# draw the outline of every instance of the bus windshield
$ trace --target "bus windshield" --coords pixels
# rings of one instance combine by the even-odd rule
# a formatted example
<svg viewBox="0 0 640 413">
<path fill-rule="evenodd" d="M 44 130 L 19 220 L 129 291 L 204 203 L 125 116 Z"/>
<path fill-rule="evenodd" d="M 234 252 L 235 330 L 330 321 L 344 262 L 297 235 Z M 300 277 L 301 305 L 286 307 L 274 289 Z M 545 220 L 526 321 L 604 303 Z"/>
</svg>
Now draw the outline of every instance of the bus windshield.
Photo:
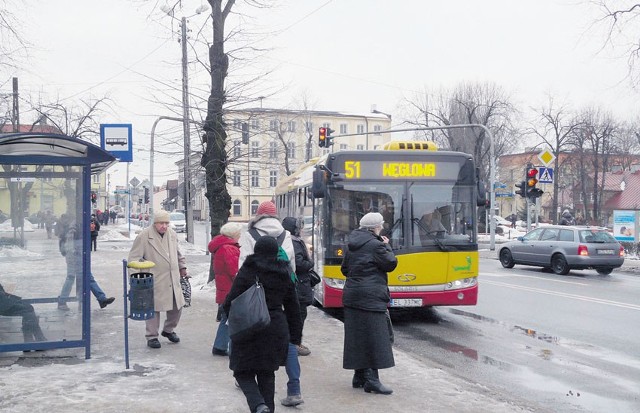
<svg viewBox="0 0 640 413">
<path fill-rule="evenodd" d="M 453 182 L 418 183 L 405 181 L 396 181 L 389 183 L 348 183 L 330 189 L 329 206 L 331 224 L 328 236 L 334 251 L 346 246 L 349 233 L 359 227 L 359 221 L 367 212 L 380 212 L 384 219 L 384 228 L 381 234 L 388 237 L 394 250 L 409 248 L 429 248 L 444 249 L 444 246 L 466 244 L 476 241 L 475 227 L 472 222 L 475 202 L 474 186 L 457 185 Z"/>
</svg>

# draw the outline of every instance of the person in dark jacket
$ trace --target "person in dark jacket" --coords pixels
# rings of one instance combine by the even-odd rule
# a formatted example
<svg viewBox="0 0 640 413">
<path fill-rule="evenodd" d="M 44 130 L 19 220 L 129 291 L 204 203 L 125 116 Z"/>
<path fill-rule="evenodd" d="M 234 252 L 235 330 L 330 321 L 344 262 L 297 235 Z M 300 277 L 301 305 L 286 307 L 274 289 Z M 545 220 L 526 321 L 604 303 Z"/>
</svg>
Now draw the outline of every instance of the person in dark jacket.
<svg viewBox="0 0 640 413">
<path fill-rule="evenodd" d="M 359 228 L 351 232 L 348 239 L 348 249 L 340 269 L 346 278 L 343 294 L 344 318 L 344 343 L 343 368 L 356 370 L 351 384 L 355 388 L 363 387 L 366 393 L 392 394 L 392 390 L 381 383 L 378 376 L 378 370 L 395 366 L 389 330 L 387 308 L 390 301 L 390 295 L 388 287 L 387 272 L 395 270 L 398 262 L 390 246 L 387 237 L 380 236 L 384 223 L 381 213 L 372 212 L 362 216 Z"/>
<path fill-rule="evenodd" d="M 91 214 L 90 226 L 91 248 L 91 250 L 96 251 L 97 251 L 97 240 L 98 234 L 100 230 L 100 222 L 98 218 L 97 218 L 95 214 Z"/>
<path fill-rule="evenodd" d="M 559 220 L 559 225 L 563 225 L 567 226 L 571 225 L 575 225 L 575 221 L 571 213 L 568 209 L 565 209 L 562 214 L 560 221 Z"/>
<path fill-rule="evenodd" d="M 263 236 L 256 241 L 252 255 L 247 256 L 241 267 L 225 300 L 223 307 L 227 315 L 231 309 L 233 300 L 255 283 L 257 277 L 263 286 L 271 320 L 269 326 L 249 339 L 240 341 L 232 341 L 232 350 L 230 354 L 230 369 L 243 392 L 252 413 L 270 413 L 275 411 L 274 399 L 275 389 L 275 371 L 286 362 L 289 342 L 299 345 L 301 341 L 302 326 L 298 302 L 294 285 L 291 281 L 289 263 L 277 259 L 279 247 L 275 237 Z"/>
<path fill-rule="evenodd" d="M 231 288 L 234 279 L 238 270 L 238 261 L 240 253 L 240 248 L 238 242 L 241 232 L 241 225 L 234 222 L 228 222 L 220 228 L 220 234 L 214 237 L 208 245 L 208 249 L 212 256 L 214 271 L 216 275 L 215 281 L 216 287 L 216 302 L 219 306 L 219 312 L 221 316 L 217 331 L 212 348 L 212 354 L 224 356 L 228 355 L 230 342 L 227 321 L 228 318 L 222 307 L 226 297 Z"/>
<path fill-rule="evenodd" d="M 283 228 L 290 232 L 295 254 L 295 263 L 296 267 L 295 271 L 298 281 L 296 287 L 300 308 L 303 330 L 305 321 L 307 317 L 307 307 L 313 303 L 313 291 L 309 274 L 309 270 L 313 269 L 314 262 L 310 255 L 306 244 L 300 236 L 299 220 L 293 217 L 285 217 L 282 222 Z M 298 354 L 301 356 L 306 356 L 310 354 L 310 350 L 305 346 L 301 344 L 298 348 Z"/>
<path fill-rule="evenodd" d="M 38 318 L 32 305 L 24 301 L 21 297 L 7 293 L 0 283 L 0 315 L 7 316 L 22 316 L 22 329 L 25 343 L 36 341 L 47 341 L 40 327 Z"/>
</svg>

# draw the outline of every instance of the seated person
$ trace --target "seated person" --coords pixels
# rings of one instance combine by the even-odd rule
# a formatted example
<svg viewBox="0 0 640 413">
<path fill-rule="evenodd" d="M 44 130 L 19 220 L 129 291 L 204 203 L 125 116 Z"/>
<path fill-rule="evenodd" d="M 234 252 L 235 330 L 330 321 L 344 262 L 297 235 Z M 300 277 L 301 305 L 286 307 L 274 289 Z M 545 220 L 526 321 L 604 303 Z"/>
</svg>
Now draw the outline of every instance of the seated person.
<svg viewBox="0 0 640 413">
<path fill-rule="evenodd" d="M 43 341 L 47 341 L 39 325 L 38 318 L 32 305 L 24 301 L 21 297 L 7 293 L 0 283 L 0 315 L 9 316 L 22 316 L 22 329 L 24 338 L 24 342 Z"/>
</svg>

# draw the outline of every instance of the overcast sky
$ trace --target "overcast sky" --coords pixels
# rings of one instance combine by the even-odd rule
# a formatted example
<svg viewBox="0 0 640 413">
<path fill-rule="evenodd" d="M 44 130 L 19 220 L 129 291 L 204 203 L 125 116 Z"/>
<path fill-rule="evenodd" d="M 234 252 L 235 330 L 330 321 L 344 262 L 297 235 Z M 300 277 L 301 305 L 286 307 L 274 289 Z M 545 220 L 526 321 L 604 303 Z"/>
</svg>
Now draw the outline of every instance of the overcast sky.
<svg viewBox="0 0 640 413">
<path fill-rule="evenodd" d="M 625 51 L 606 47 L 602 26 L 592 26 L 599 13 L 590 2 L 578 0 L 496 0 L 402 1 L 362 0 L 281 0 L 275 9 L 258 11 L 244 7 L 241 0 L 235 10 L 257 18 L 232 18 L 227 29 L 240 20 L 244 28 L 270 35 L 253 37 L 257 46 L 271 49 L 243 73 L 275 71 L 262 84 L 268 90 L 283 89 L 278 95 L 263 100 L 263 106 L 295 108 L 304 93 L 315 109 L 366 112 L 375 104 L 378 110 L 392 114 L 396 123 L 403 119 L 402 101 L 426 89 L 433 91 L 466 82 L 493 82 L 502 87 L 523 110 L 544 104 L 547 92 L 575 106 L 597 105 L 621 118 L 630 119 L 637 117 L 638 94 L 629 87 Z M 19 72 L 0 72 L 0 91 L 10 91 L 12 75 L 19 77 L 21 97 L 45 102 L 60 98 L 67 102 L 109 95 L 112 104 L 102 123 L 133 123 L 134 129 L 134 158 L 130 173 L 142 180 L 148 177 L 148 148 L 151 126 L 158 116 L 176 115 L 155 101 L 171 90 L 179 104 L 181 81 L 181 50 L 178 41 L 178 25 L 158 9 L 163 1 L 87 0 L 58 0 L 54 2 L 19 1 L 15 14 L 24 24 L 23 36 L 34 45 L 26 64 Z M 159 140 L 155 142 L 159 151 L 180 152 L 180 125 L 166 121 L 158 126 Z M 183 0 L 183 15 L 189 16 L 190 37 L 195 37 L 206 16 L 193 13 L 205 0 Z M 192 91 L 201 97 L 208 86 L 204 70 L 194 63 L 189 66 Z M 165 159 L 157 168 L 156 182 L 161 182 L 177 173 Z M 113 184 L 124 184 L 124 164 L 112 168 Z M 206 56 L 202 44 L 194 44 L 189 57 Z M 21 119 L 24 123 L 34 120 L 23 103 Z M 162 133 L 179 135 L 176 143 L 167 142 Z"/>
</svg>

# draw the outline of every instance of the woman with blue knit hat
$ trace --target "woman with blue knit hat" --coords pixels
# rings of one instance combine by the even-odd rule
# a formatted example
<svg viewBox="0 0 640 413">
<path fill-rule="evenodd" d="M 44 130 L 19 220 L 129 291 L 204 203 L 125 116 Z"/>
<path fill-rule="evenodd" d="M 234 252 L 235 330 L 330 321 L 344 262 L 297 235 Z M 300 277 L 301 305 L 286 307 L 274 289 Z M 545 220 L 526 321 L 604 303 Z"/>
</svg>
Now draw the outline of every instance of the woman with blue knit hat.
<svg viewBox="0 0 640 413">
<path fill-rule="evenodd" d="M 388 287 L 387 273 L 397 267 L 397 259 L 392 250 L 387 237 L 380 235 L 384 224 L 383 215 L 374 211 L 361 217 L 359 228 L 351 232 L 348 239 L 348 248 L 341 266 L 341 270 L 346 279 L 343 291 L 344 321 L 344 341 L 343 368 L 356 370 L 352 381 L 353 388 L 363 388 L 366 393 L 392 394 L 392 390 L 381 383 L 378 376 L 378 370 L 395 366 L 389 330 L 387 308 L 390 301 L 390 295 Z"/>
</svg>

